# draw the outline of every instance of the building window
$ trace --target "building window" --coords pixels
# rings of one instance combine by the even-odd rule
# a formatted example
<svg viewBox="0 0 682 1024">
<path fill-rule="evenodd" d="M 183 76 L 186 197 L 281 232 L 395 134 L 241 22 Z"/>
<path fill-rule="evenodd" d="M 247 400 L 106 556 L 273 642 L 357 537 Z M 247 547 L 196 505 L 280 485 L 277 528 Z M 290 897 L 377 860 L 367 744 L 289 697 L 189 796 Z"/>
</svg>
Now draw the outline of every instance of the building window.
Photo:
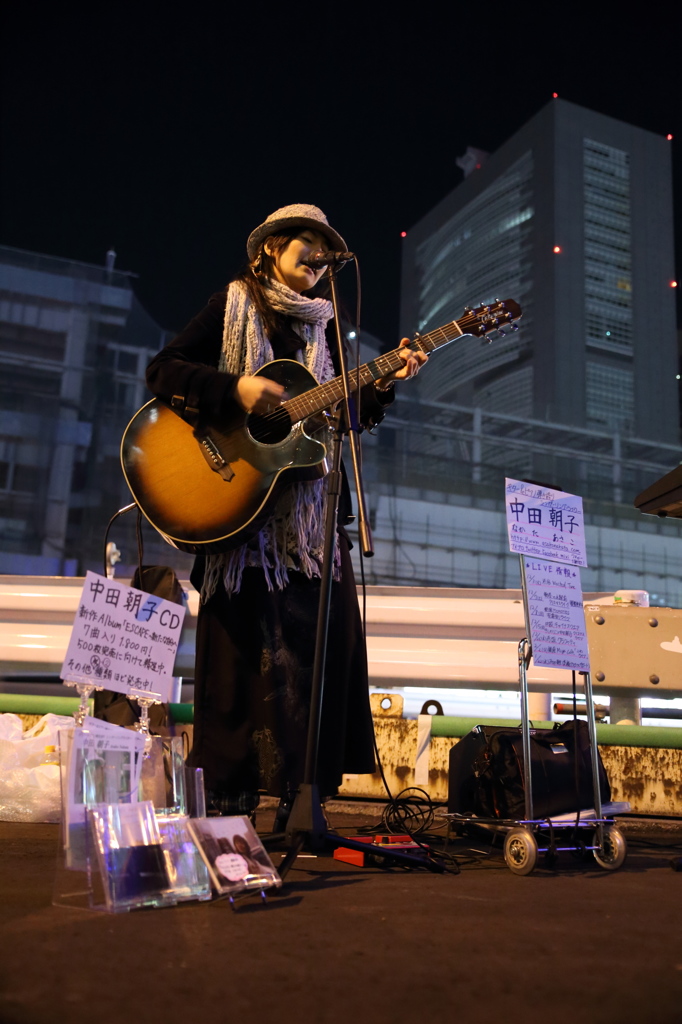
<svg viewBox="0 0 682 1024">
<path fill-rule="evenodd" d="M 0 325 L 0 352 L 21 356 L 27 358 L 42 359 L 63 363 L 66 349 L 66 333 L 40 329 L 36 327 L 2 321 Z"/>
<path fill-rule="evenodd" d="M 632 310 L 630 178 L 629 155 L 625 152 L 586 138 L 583 142 L 584 216 L 585 244 L 585 290 L 586 342 L 589 348 L 625 353 L 631 352 L 633 344 Z"/>
<path fill-rule="evenodd" d="M 633 370 L 626 368 L 604 364 L 588 360 L 586 367 L 586 412 L 587 426 L 603 431 L 628 433 L 632 433 L 632 425 L 634 417 L 634 389 Z"/>
<path fill-rule="evenodd" d="M 0 376 L 0 408 L 18 412 L 36 413 L 44 415 L 56 415 L 60 405 L 61 373 L 40 370 L 26 369 L 14 365 L 4 364 Z"/>
<path fill-rule="evenodd" d="M 14 473 L 12 485 L 12 490 L 16 492 L 21 492 L 32 495 L 38 494 L 40 489 L 41 484 L 45 478 L 45 470 L 35 466 L 17 464 L 14 468 Z"/>
<path fill-rule="evenodd" d="M 109 345 L 106 350 L 106 362 L 108 367 L 120 374 L 137 377 L 138 376 L 139 354 L 139 350 L 130 349 Z"/>
<path fill-rule="evenodd" d="M 418 328 L 423 334 L 461 316 L 465 305 L 475 306 L 511 296 L 519 302 L 532 286 L 529 235 L 534 214 L 532 196 L 533 157 L 530 151 L 525 154 L 467 205 L 447 221 L 416 249 L 416 265 L 418 280 Z M 464 338 L 455 356 L 442 355 L 440 373 L 425 378 L 421 392 L 424 398 L 435 400 L 458 399 L 453 390 L 491 369 L 517 360 L 519 348 L 531 344 L 531 323 L 526 315 L 522 339 L 516 336 L 484 348 L 479 340 Z"/>
<path fill-rule="evenodd" d="M 529 365 L 520 369 L 507 373 L 495 380 L 491 381 L 475 390 L 473 405 L 498 413 L 531 418 L 533 413 L 533 367 Z"/>
</svg>

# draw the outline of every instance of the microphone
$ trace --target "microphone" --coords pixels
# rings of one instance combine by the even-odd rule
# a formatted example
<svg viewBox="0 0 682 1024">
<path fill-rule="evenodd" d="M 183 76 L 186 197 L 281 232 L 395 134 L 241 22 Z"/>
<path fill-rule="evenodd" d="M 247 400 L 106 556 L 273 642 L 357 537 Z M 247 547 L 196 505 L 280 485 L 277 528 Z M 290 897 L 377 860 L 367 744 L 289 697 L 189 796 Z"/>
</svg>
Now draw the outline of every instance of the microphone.
<svg viewBox="0 0 682 1024">
<path fill-rule="evenodd" d="M 317 250 L 307 258 L 301 261 L 302 264 L 313 269 L 319 269 L 331 265 L 341 265 L 355 258 L 355 254 L 351 252 L 341 252 Z"/>
</svg>

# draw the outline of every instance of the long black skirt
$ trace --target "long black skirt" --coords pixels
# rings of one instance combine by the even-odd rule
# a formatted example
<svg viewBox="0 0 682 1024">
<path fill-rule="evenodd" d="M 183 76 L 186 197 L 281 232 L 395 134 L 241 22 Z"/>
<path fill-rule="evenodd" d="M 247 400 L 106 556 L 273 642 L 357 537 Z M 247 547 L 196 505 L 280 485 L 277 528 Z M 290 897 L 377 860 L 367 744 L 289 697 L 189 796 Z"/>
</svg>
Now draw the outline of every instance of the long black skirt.
<svg viewBox="0 0 682 1024">
<path fill-rule="evenodd" d="M 268 591 L 262 570 L 246 568 L 239 593 L 228 597 L 221 584 L 210 600 L 200 607 L 197 628 L 195 683 L 194 740 L 190 763 L 203 768 L 206 788 L 215 795 L 230 797 L 261 791 L 284 798 L 296 790 L 304 771 L 320 581 L 292 571 L 289 584 L 282 590 Z M 351 560 L 345 538 L 341 537 L 341 580 L 333 583 L 320 735 L 317 780 L 322 798 L 336 794 L 343 773 L 370 773 L 374 770 L 373 729 L 369 705 L 367 664 Z"/>
</svg>

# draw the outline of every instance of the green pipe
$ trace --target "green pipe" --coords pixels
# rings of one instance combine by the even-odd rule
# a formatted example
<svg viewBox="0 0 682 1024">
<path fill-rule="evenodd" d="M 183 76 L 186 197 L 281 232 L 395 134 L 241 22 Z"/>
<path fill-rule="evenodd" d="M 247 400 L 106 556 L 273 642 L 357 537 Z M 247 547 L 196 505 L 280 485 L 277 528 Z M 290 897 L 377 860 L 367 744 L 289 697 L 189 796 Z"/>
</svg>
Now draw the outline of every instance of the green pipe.
<svg viewBox="0 0 682 1024">
<path fill-rule="evenodd" d="M 80 704 L 80 699 L 75 696 L 50 696 L 10 693 L 0 694 L 0 712 L 4 713 L 44 715 L 50 713 L 64 715 L 73 715 Z M 91 712 L 93 707 L 93 701 L 89 700 L 89 704 Z"/>
<path fill-rule="evenodd" d="M 609 724 L 597 724 L 597 738 L 599 743 L 603 745 L 617 745 L 639 747 L 674 749 L 682 749 L 682 728 Z"/>
<path fill-rule="evenodd" d="M 479 718 L 438 715 L 433 715 L 431 723 L 431 736 L 462 737 L 469 733 L 476 726 L 481 724 L 504 727 L 512 727 L 520 724 L 520 719 L 477 717 Z M 551 728 L 553 723 L 533 720 L 533 726 L 540 728 Z"/>
<path fill-rule="evenodd" d="M 76 696 L 49 696 L 14 693 L 0 694 L 0 713 L 29 714 L 38 714 L 42 715 L 50 713 L 65 715 L 73 715 L 80 704 L 80 699 Z M 169 704 L 172 720 L 178 723 L 193 723 L 194 704 L 177 704 Z M 91 714 L 95 703 L 91 698 L 88 702 Z"/>
<path fill-rule="evenodd" d="M 682 749 L 682 728 L 647 726 L 597 724 L 597 737 L 600 745 L 612 745 L 672 749 Z M 519 724 L 518 719 L 480 718 L 433 715 L 431 723 L 431 735 L 450 738 L 462 737 L 471 731 L 476 725 L 481 724 L 510 727 Z M 533 726 L 539 728 L 553 728 L 554 722 L 542 722 L 533 720 Z"/>
<path fill-rule="evenodd" d="M 669 749 L 682 749 L 682 728 L 597 724 L 597 735 L 600 745 L 615 745 Z M 17 714 L 45 714 L 49 713 L 72 715 L 79 704 L 79 698 L 68 696 L 48 696 L 13 694 L 0 694 L 0 712 L 9 712 Z M 463 737 L 479 724 L 508 727 L 518 724 L 517 719 L 459 717 L 434 715 L 431 722 L 431 735 L 450 738 Z M 172 721 L 179 724 L 192 724 L 194 717 L 194 705 L 186 703 L 171 703 L 169 708 Z M 533 720 L 533 726 L 539 728 L 552 728 L 554 723 Z M 89 703 L 91 712 L 94 703 L 90 699 Z"/>
<path fill-rule="evenodd" d="M 194 719 L 194 705 L 190 703 L 171 703 L 169 706 L 170 716 L 172 721 L 177 724 L 192 724 Z"/>
</svg>

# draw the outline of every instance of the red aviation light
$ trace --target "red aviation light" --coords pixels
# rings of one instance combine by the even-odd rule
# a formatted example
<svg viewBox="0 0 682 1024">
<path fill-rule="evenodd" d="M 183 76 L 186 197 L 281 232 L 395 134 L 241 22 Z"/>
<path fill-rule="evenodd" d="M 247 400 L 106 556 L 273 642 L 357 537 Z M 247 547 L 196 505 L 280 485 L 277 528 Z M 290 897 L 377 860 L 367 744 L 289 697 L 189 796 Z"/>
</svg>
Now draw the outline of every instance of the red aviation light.
<svg viewBox="0 0 682 1024">
<path fill-rule="evenodd" d="M 678 282 L 676 280 L 672 280 L 670 283 L 670 287 L 673 288 L 679 287 L 678 286 Z"/>
<path fill-rule="evenodd" d="M 562 252 L 561 246 L 557 245 L 556 244 L 553 248 L 553 253 L 558 254 Z"/>
<path fill-rule="evenodd" d="M 405 231 L 401 231 L 400 236 L 401 238 L 405 238 L 407 236 L 407 232 Z"/>
<path fill-rule="evenodd" d="M 668 141 L 672 141 L 673 139 L 673 135 L 670 133 L 668 133 L 666 137 L 666 138 Z"/>
<path fill-rule="evenodd" d="M 554 91 L 552 95 L 554 99 L 558 98 L 558 93 Z"/>
</svg>

